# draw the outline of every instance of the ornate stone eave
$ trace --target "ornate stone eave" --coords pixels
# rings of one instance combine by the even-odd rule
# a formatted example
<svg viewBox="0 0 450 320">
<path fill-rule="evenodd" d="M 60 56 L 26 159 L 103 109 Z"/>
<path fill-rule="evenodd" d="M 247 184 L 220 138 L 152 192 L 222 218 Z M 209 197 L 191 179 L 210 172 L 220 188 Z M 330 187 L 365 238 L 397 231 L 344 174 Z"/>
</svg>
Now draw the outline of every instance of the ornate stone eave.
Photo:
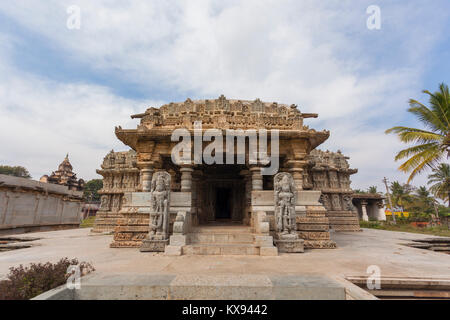
<svg viewBox="0 0 450 320">
<path fill-rule="evenodd" d="M 357 193 L 353 193 L 352 196 L 353 199 L 370 200 L 383 200 L 387 198 L 382 195 L 377 193 L 376 194 L 370 193 L 363 193 L 365 194 Z"/>
<path fill-rule="evenodd" d="M 160 128 L 148 129 L 142 126 L 137 129 L 123 129 L 120 127 L 115 127 L 115 133 L 118 139 L 136 151 L 138 141 L 141 139 L 169 140 L 173 132 L 173 129 L 164 129 Z M 329 138 L 330 132 L 325 130 L 323 131 L 316 131 L 313 129 L 308 129 L 306 130 L 279 130 L 279 135 L 280 139 L 290 139 L 305 138 L 309 140 L 311 145 L 312 150 L 321 144 Z M 194 133 L 194 129 L 188 129 L 192 137 Z M 222 133 L 225 137 L 226 129 L 222 129 Z M 207 129 L 204 129 L 203 132 Z"/>
</svg>

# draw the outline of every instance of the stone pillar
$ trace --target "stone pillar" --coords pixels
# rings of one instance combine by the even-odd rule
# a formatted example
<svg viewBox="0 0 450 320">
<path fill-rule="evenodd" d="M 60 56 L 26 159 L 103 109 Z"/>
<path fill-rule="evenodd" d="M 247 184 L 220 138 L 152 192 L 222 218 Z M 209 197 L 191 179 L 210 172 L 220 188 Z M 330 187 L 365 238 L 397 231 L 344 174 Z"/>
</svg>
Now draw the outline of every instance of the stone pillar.
<svg viewBox="0 0 450 320">
<path fill-rule="evenodd" d="M 181 191 L 184 192 L 190 192 L 192 187 L 192 175 L 193 169 L 189 166 L 185 166 L 180 168 L 181 176 Z"/>
<path fill-rule="evenodd" d="M 288 168 L 289 166 L 289 171 L 292 175 L 297 188 L 297 190 L 303 190 L 303 168 L 306 164 L 306 162 L 301 160 L 291 160 L 287 161 L 287 163 Z"/>
<path fill-rule="evenodd" d="M 369 221 L 368 215 L 367 212 L 367 208 L 368 202 L 363 200 L 362 202 L 361 200 L 362 216 L 362 220 L 365 221 Z"/>
<path fill-rule="evenodd" d="M 200 212 L 200 207 L 201 203 L 199 198 L 199 194 L 201 191 L 200 184 L 202 173 L 203 172 L 199 170 L 195 170 L 192 174 L 192 185 L 191 190 L 192 194 L 191 199 L 192 197 L 192 222 L 193 226 L 198 224 L 198 219 Z"/>
<path fill-rule="evenodd" d="M 149 167 L 145 167 L 147 168 L 142 168 L 140 172 L 141 177 L 142 191 L 145 192 L 150 192 L 151 188 L 151 184 L 153 172 L 153 169 Z"/>
<path fill-rule="evenodd" d="M 259 167 L 253 167 L 249 169 L 252 175 L 252 190 L 263 190 L 263 178 L 261 174 L 261 168 Z"/>
<path fill-rule="evenodd" d="M 385 212 L 383 201 L 381 200 L 382 201 L 378 201 L 376 205 L 377 205 L 378 211 L 377 220 L 380 221 L 386 221 L 386 217 Z"/>
<path fill-rule="evenodd" d="M 250 221 L 251 217 L 250 218 L 249 208 L 251 205 L 251 198 L 252 182 L 252 178 L 249 170 L 242 170 L 240 173 L 241 176 L 243 176 L 244 182 L 245 202 L 243 210 L 244 210 L 244 214 L 243 221 L 244 225 L 250 225 Z"/>
<path fill-rule="evenodd" d="M 303 169 L 301 168 L 292 168 L 288 171 L 290 171 L 292 175 L 298 191 L 303 189 Z"/>
</svg>

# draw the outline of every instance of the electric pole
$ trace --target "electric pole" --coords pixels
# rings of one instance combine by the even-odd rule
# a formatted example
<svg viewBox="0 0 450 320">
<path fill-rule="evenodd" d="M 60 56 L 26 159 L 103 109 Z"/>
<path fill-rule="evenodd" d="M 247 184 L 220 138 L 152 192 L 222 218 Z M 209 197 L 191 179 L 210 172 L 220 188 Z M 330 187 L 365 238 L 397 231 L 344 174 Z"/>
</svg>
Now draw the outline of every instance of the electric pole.
<svg viewBox="0 0 450 320">
<path fill-rule="evenodd" d="M 386 177 L 385 176 L 383 180 L 382 180 L 385 185 L 388 199 L 391 210 L 391 214 L 393 219 L 393 223 L 396 224 L 396 217 L 394 211 L 394 207 L 393 207 L 391 198 L 388 186 L 388 181 Z"/>
</svg>

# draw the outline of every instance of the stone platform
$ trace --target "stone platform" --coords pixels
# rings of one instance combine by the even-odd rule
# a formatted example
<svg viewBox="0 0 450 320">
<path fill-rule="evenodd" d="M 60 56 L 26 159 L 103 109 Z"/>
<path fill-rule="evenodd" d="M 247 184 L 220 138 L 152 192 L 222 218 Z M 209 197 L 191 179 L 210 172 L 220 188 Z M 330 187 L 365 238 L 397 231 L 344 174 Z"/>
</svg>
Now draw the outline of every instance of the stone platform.
<svg viewBox="0 0 450 320">
<path fill-rule="evenodd" d="M 101 276 L 93 275 L 82 279 L 80 290 L 69 290 L 64 286 L 38 296 L 34 300 L 174 300 L 323 300 L 374 299 L 377 299 L 358 287 L 349 283 L 323 276 L 285 275 L 262 275 L 244 274 L 240 275 L 230 274 L 212 275 L 138 274 L 127 275 L 119 274 Z"/>
<path fill-rule="evenodd" d="M 368 266 L 379 266 L 382 277 L 409 277 L 450 278 L 450 255 L 406 246 L 411 240 L 434 238 L 427 235 L 369 229 L 357 233 L 331 232 L 331 239 L 337 243 L 337 249 L 310 250 L 306 248 L 303 254 L 280 254 L 276 256 L 264 257 L 253 255 L 226 256 L 206 255 L 167 256 L 162 253 L 142 253 L 134 248 L 113 249 L 108 247 L 113 235 L 101 234 L 92 234 L 89 229 L 75 229 L 70 230 L 26 234 L 26 236 L 41 239 L 28 242 L 33 247 L 10 251 L 0 252 L 0 279 L 8 274 L 10 267 L 16 267 L 21 264 L 26 265 L 32 262 L 56 262 L 64 257 L 73 258 L 92 263 L 97 271 L 91 276 L 100 279 L 115 279 L 120 276 L 131 284 L 142 275 L 154 277 L 187 277 L 193 280 L 196 276 L 255 275 L 271 279 L 277 276 L 320 277 L 331 279 L 343 279 L 348 276 L 367 276 Z"/>
</svg>

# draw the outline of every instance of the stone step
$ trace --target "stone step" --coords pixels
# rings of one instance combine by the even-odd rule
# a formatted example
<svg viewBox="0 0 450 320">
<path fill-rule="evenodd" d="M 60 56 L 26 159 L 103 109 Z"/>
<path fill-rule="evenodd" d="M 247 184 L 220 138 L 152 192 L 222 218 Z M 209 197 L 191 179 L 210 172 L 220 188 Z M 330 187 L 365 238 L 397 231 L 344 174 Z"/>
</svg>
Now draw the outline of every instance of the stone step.
<svg viewBox="0 0 450 320">
<path fill-rule="evenodd" d="M 252 244 L 192 244 L 186 246 L 182 249 L 184 255 L 260 255 L 260 249 Z"/>
<path fill-rule="evenodd" d="M 251 233 L 252 231 L 251 227 L 239 225 L 235 226 L 213 225 L 211 226 L 205 226 L 195 227 L 192 231 L 192 233 Z"/>
<path fill-rule="evenodd" d="M 249 233 L 232 233 L 218 232 L 214 233 L 206 232 L 200 232 L 198 233 L 189 233 L 189 239 L 190 243 L 197 244 L 197 243 L 202 244 L 253 244 L 255 238 L 253 234 Z"/>
</svg>

